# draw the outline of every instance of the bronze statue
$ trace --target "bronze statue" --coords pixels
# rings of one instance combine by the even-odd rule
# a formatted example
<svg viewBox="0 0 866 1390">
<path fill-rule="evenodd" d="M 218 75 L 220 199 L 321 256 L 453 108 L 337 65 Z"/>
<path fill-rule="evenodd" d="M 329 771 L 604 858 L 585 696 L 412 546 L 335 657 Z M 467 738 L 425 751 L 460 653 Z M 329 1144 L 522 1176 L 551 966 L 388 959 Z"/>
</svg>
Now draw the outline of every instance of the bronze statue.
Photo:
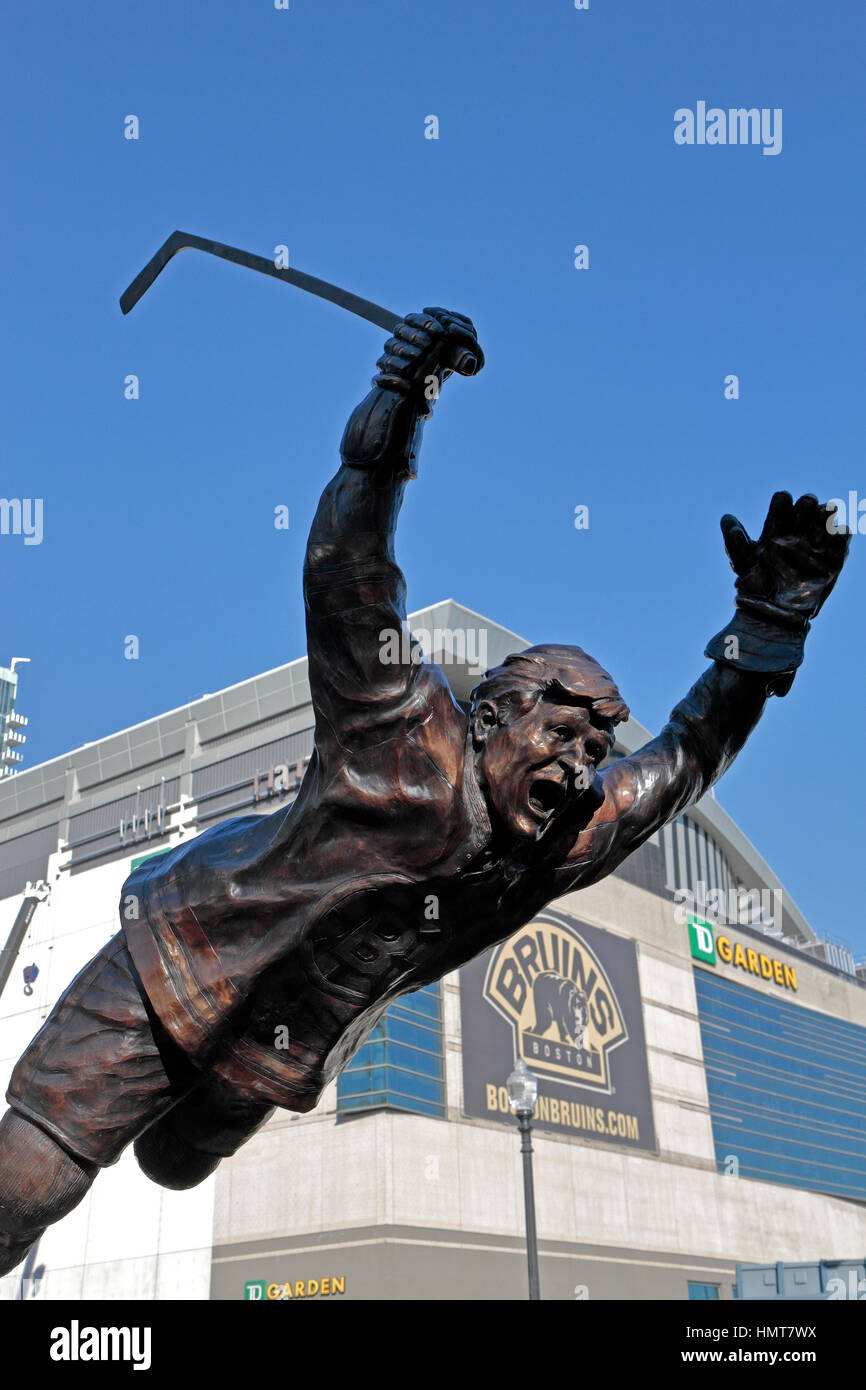
<svg viewBox="0 0 866 1390">
<path fill-rule="evenodd" d="M 472 376 L 484 363 L 472 322 L 458 314 L 429 308 L 400 322 L 385 347 L 371 391 L 351 415 L 342 439 L 341 467 L 322 495 L 307 546 L 304 585 L 316 747 L 297 799 L 286 809 L 226 821 L 135 870 L 121 889 L 120 932 L 78 975 L 14 1069 L 0 1131 L 0 1274 L 15 1267 L 44 1229 L 80 1202 L 99 1168 L 114 1163 L 131 1141 L 143 1172 L 168 1188 L 191 1188 L 249 1139 L 276 1106 L 304 1113 L 347 1063 L 391 1000 L 431 982 L 514 931 L 553 898 L 603 878 L 658 829 L 701 797 L 730 764 L 760 717 L 768 696 L 789 691 L 810 624 L 838 577 L 849 543 L 814 497 L 775 493 L 758 542 L 730 515 L 721 524 L 737 579 L 735 616 L 706 648 L 712 662 L 651 743 L 599 771 L 629 710 L 609 674 L 575 646 L 535 646 L 488 672 L 473 693 L 470 717 L 456 705 L 442 670 L 381 639 L 405 623 L 404 579 L 394 559 L 394 532 L 406 481 L 414 476 L 422 424 L 451 369 Z"/>
</svg>

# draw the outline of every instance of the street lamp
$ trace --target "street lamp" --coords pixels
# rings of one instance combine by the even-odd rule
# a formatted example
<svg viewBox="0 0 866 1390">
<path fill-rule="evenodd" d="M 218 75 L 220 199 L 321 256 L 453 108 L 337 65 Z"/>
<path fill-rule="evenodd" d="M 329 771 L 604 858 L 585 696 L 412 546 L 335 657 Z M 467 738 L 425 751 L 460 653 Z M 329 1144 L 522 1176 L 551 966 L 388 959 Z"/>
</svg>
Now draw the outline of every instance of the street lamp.
<svg viewBox="0 0 866 1390">
<path fill-rule="evenodd" d="M 538 1081 L 521 1057 L 517 1062 L 506 1083 L 510 1107 L 517 1118 L 521 1136 L 521 1152 L 523 1156 L 523 1167 L 529 1287 L 529 1300 L 540 1300 L 536 1226 L 532 1164 L 531 1119 L 534 1112 L 538 1091 Z"/>
</svg>

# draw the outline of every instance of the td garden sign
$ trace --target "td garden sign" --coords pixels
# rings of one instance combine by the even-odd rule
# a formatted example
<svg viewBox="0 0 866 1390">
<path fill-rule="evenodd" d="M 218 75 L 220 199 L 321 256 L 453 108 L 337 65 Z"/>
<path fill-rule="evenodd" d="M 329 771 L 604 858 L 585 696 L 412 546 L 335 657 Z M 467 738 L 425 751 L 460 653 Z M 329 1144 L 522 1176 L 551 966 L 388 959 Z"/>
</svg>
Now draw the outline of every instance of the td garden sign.
<svg viewBox="0 0 866 1390">
<path fill-rule="evenodd" d="M 534 1124 L 596 1141 L 655 1150 L 635 944 L 548 909 L 507 941 L 460 969 L 465 1114 L 513 1124 L 505 1083 L 517 1057 L 522 1057 L 540 1080 Z"/>
<path fill-rule="evenodd" d="M 728 936 L 716 930 L 715 937 L 712 923 L 690 914 L 687 919 L 691 954 L 693 958 L 706 964 L 716 965 L 717 959 L 727 966 L 732 966 L 756 975 L 780 987 L 797 991 L 798 985 L 795 967 L 738 943 L 732 943 Z"/>
</svg>

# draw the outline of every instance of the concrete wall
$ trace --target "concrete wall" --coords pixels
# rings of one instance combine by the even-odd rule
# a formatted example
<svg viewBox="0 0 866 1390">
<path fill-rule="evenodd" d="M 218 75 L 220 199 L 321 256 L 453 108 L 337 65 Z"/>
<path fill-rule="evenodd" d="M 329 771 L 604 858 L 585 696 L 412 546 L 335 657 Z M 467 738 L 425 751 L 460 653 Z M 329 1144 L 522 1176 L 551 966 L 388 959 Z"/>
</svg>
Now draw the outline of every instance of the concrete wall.
<svg viewBox="0 0 866 1390">
<path fill-rule="evenodd" d="M 526 1286 L 522 1183 L 518 1134 L 483 1122 L 455 1124 L 419 1116 L 378 1113 L 335 1126 L 332 1119 L 269 1125 L 217 1175 L 212 1298 L 240 1298 L 246 1279 L 283 1283 L 346 1274 L 346 1298 L 523 1298 Z M 540 1256 L 545 1298 L 590 1297 L 685 1298 L 688 1279 L 719 1284 L 729 1297 L 736 1262 L 815 1259 L 821 1249 L 841 1257 L 863 1247 L 866 1212 L 843 1201 L 773 1185 L 723 1177 L 711 1171 L 536 1133 L 534 1162 Z"/>
</svg>

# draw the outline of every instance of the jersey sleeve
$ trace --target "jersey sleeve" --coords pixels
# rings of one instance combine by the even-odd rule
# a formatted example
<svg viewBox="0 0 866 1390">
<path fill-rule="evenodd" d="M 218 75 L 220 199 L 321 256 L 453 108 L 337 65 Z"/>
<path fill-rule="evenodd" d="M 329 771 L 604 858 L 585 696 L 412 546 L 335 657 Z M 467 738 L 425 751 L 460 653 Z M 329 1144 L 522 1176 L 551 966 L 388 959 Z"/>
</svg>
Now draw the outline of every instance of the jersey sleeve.
<svg viewBox="0 0 866 1390">
<path fill-rule="evenodd" d="M 346 756 L 394 737 L 428 716 L 429 667 L 411 641 L 406 621 L 405 580 L 394 556 L 394 533 L 406 479 L 380 478 L 344 465 L 324 491 L 308 542 L 304 574 L 304 587 L 310 686 L 316 721 L 316 740 L 320 758 L 332 753 Z"/>
</svg>

